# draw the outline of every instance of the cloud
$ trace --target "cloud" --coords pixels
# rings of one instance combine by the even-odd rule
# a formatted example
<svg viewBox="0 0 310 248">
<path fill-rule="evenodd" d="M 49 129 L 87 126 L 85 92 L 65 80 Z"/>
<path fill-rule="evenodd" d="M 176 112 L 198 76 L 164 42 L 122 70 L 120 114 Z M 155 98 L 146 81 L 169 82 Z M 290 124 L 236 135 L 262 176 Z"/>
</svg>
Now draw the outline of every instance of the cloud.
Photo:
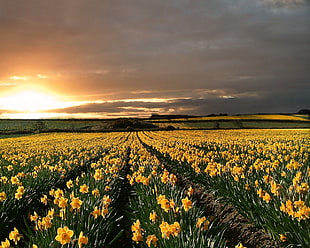
<svg viewBox="0 0 310 248">
<path fill-rule="evenodd" d="M 14 86 L 16 85 L 16 83 L 6 82 L 4 82 L 0 81 L 0 87 Z"/>
<path fill-rule="evenodd" d="M 294 86 L 298 91 L 288 91 L 292 93 L 309 91 L 310 38 L 309 1 L 303 0 L 257 0 L 253 1 L 241 0 L 232 1 L 226 0 L 176 0 L 166 1 L 118 0 L 112 1 L 90 0 L 21 1 L 12 0 L 1 2 L 0 24 L 1 34 L 0 59 L 0 74 L 5 78 L 14 75 L 34 76 L 42 84 L 56 92 L 85 101 L 106 100 L 119 101 L 118 105 L 110 103 L 92 105 L 95 110 L 103 111 L 103 104 L 107 110 L 119 112 L 127 106 L 119 100 L 125 99 L 154 98 L 171 99 L 175 100 L 150 106 L 165 111 L 173 110 L 186 112 L 187 107 L 174 105 L 180 99 L 184 99 L 184 103 L 195 103 L 200 104 L 199 100 L 204 100 L 213 108 L 213 102 L 222 104 L 229 109 L 221 112 L 235 111 L 232 104 L 242 109 L 252 106 L 245 101 L 245 106 L 238 104 L 246 99 L 255 99 L 256 104 L 264 109 L 263 97 L 267 91 L 279 102 L 289 101 L 288 94 L 278 94 L 279 89 L 289 89 Z M 305 103 L 296 100 L 296 107 Z M 92 111 L 89 104 L 83 111 Z M 198 113 L 206 112 L 196 108 Z M 43 78 L 36 75 L 48 76 Z"/>
<path fill-rule="evenodd" d="M 281 7 L 290 8 L 294 7 L 303 6 L 310 2 L 306 1 L 308 0 L 262 0 L 267 6 L 276 7 Z"/>
<path fill-rule="evenodd" d="M 214 113 L 226 113 L 231 114 L 267 112 L 265 113 L 280 112 L 296 112 L 302 108 L 307 108 L 309 105 L 308 97 L 306 92 L 300 92 L 292 88 L 290 89 L 279 89 L 276 95 L 267 91 L 258 93 L 256 92 L 235 92 L 231 91 L 215 90 L 206 91 L 199 95 L 198 92 L 192 97 L 173 99 L 158 99 L 155 101 L 144 99 L 121 100 L 93 103 L 89 103 L 79 106 L 51 111 L 54 112 L 62 112 L 70 114 L 87 113 L 96 113 L 105 116 L 109 115 L 118 116 L 138 116 L 145 117 L 149 116 L 153 113 L 164 114 L 178 114 L 201 115 L 206 115 Z M 299 97 L 291 97 L 297 95 Z"/>
</svg>

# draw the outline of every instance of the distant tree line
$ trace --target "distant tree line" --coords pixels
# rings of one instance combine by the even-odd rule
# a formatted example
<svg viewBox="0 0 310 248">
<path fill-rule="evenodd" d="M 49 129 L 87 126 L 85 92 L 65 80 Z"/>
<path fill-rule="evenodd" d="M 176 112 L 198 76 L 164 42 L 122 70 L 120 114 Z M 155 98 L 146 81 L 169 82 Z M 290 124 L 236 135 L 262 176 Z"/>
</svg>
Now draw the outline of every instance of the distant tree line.
<svg viewBox="0 0 310 248">
<path fill-rule="evenodd" d="M 310 109 L 302 109 L 298 111 L 297 114 L 306 114 L 310 115 Z"/>
<path fill-rule="evenodd" d="M 147 129 L 152 128 L 150 129 L 159 128 L 151 123 L 137 119 L 125 118 L 120 118 L 115 120 L 114 120 L 111 125 L 113 129 L 125 129 L 129 130 L 134 129 Z"/>
</svg>

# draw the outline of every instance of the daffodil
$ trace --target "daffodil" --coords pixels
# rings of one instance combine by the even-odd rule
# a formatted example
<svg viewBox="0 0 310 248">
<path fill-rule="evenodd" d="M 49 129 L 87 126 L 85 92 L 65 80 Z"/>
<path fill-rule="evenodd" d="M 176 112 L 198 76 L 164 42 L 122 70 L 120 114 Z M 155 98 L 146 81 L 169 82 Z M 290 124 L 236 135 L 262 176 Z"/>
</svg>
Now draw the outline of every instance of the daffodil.
<svg viewBox="0 0 310 248">
<path fill-rule="evenodd" d="M 70 204 L 73 210 L 74 209 L 80 209 L 81 205 L 82 205 L 83 201 L 82 201 L 77 197 L 72 199 Z"/>
<path fill-rule="evenodd" d="M 47 217 L 43 217 L 41 223 L 41 228 L 45 230 L 47 230 L 47 229 L 52 227 L 52 218 L 49 216 L 45 216 Z"/>
<path fill-rule="evenodd" d="M 12 176 L 14 177 L 11 177 L 11 183 L 14 184 L 19 184 L 20 181 L 19 180 L 16 176 Z"/>
<path fill-rule="evenodd" d="M 181 228 L 179 222 L 175 222 L 172 224 L 168 224 L 168 223 L 163 221 L 159 226 L 160 229 L 162 234 L 162 237 L 168 239 L 171 235 L 174 236 L 178 236 L 181 231 Z"/>
<path fill-rule="evenodd" d="M 1 245 L 0 248 L 10 248 L 11 247 L 10 242 L 6 237 L 5 241 L 1 241 Z"/>
<path fill-rule="evenodd" d="M 157 218 L 159 218 L 154 210 L 150 213 L 149 218 L 153 223 L 155 222 Z"/>
<path fill-rule="evenodd" d="M 18 241 L 19 241 L 22 236 L 21 233 L 20 235 L 18 229 L 14 227 L 14 230 L 9 233 L 9 239 L 13 241 L 15 244 L 16 245 Z"/>
<path fill-rule="evenodd" d="M 66 182 L 66 185 L 68 189 L 72 188 L 73 187 L 73 183 L 72 180 L 70 180 Z"/>
<path fill-rule="evenodd" d="M 287 237 L 285 235 L 281 234 L 280 233 L 279 237 L 282 242 L 286 242 L 287 241 Z"/>
<path fill-rule="evenodd" d="M 101 210 L 97 208 L 99 207 L 95 206 L 94 210 L 91 212 L 91 215 L 93 215 L 95 219 L 100 215 L 101 215 Z"/>
<path fill-rule="evenodd" d="M 75 233 L 66 226 L 64 227 L 59 227 L 57 230 L 57 236 L 55 238 L 57 241 L 61 243 L 61 245 L 67 244 L 70 243 L 71 239 L 71 238 L 73 235 Z"/>
<path fill-rule="evenodd" d="M 136 242 L 137 243 L 141 242 L 143 239 L 142 230 L 143 230 L 140 225 L 140 220 L 136 220 L 131 227 L 131 229 L 133 233 L 133 235 L 132 240 Z"/>
<path fill-rule="evenodd" d="M 40 201 L 45 205 L 47 205 L 47 195 L 42 195 L 44 196 L 40 198 Z"/>
<path fill-rule="evenodd" d="M 85 184 L 84 184 L 80 186 L 80 190 L 78 190 L 82 193 L 88 193 L 89 187 Z"/>
<path fill-rule="evenodd" d="M 67 201 L 68 203 L 68 199 L 63 197 L 61 197 L 58 202 L 58 206 L 61 208 L 66 208 L 68 204 Z"/>
<path fill-rule="evenodd" d="M 188 211 L 191 207 L 192 209 L 192 201 L 187 198 L 189 197 L 187 197 L 181 200 L 182 202 L 183 207 L 185 211 Z"/>
<path fill-rule="evenodd" d="M 21 200 L 20 199 L 22 198 L 23 194 L 23 193 L 18 192 L 16 193 L 15 194 L 15 199 Z"/>
<path fill-rule="evenodd" d="M 198 218 L 196 225 L 197 228 L 201 228 L 203 230 L 207 230 L 209 227 L 210 221 L 206 219 L 206 217 L 204 216 L 200 218 Z"/>
<path fill-rule="evenodd" d="M 38 215 L 35 211 L 34 214 L 35 215 L 30 215 L 30 221 L 37 221 L 39 216 Z"/>
<path fill-rule="evenodd" d="M 5 201 L 7 197 L 6 198 L 6 193 L 4 192 L 0 192 L 0 202 Z"/>
<path fill-rule="evenodd" d="M 155 235 L 148 235 L 146 241 L 146 245 L 147 243 L 148 247 L 150 247 L 152 243 L 156 248 L 158 239 Z"/>
<path fill-rule="evenodd" d="M 194 192 L 194 188 L 193 190 L 192 186 L 190 186 L 187 191 L 187 195 L 190 196 L 192 196 Z"/>
<path fill-rule="evenodd" d="M 96 196 L 96 197 L 100 196 L 100 194 L 99 189 L 96 189 L 92 190 L 92 195 Z"/>
<path fill-rule="evenodd" d="M 81 248 L 84 243 L 85 245 L 88 244 L 88 237 L 84 236 L 83 237 L 83 232 L 80 232 L 78 239 L 78 244 L 79 248 Z"/>
</svg>

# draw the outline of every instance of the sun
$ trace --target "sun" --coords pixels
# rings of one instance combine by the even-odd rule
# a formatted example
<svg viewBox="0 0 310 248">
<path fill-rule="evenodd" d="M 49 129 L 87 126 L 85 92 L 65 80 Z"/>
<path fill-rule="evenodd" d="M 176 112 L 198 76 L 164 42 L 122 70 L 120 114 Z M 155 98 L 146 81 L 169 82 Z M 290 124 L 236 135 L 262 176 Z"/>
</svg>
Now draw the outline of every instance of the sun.
<svg viewBox="0 0 310 248">
<path fill-rule="evenodd" d="M 35 112 L 44 111 L 52 109 L 61 108 L 64 104 L 58 100 L 57 97 L 42 92 L 30 90 L 28 91 L 24 91 L 18 92 L 8 96 L 2 98 L 0 104 L 2 109 L 19 112 Z"/>
<path fill-rule="evenodd" d="M 8 110 L 20 112 L 34 112 L 43 111 L 56 108 L 61 107 L 60 103 L 57 101 L 55 97 L 41 92 L 33 91 L 22 91 L 2 98 L 1 101 L 2 108 Z"/>
<path fill-rule="evenodd" d="M 70 96 L 57 93 L 49 89 L 49 88 L 34 84 L 30 85 L 26 85 L 14 88 L 10 91 L 6 92 L 0 92 L 0 119 L 4 118 L 13 119 L 33 119 L 56 118 L 62 118 L 63 116 L 67 116 L 71 113 L 66 113 L 66 110 L 69 108 L 82 105 L 88 102 L 84 101 L 71 100 L 74 98 Z"/>
</svg>

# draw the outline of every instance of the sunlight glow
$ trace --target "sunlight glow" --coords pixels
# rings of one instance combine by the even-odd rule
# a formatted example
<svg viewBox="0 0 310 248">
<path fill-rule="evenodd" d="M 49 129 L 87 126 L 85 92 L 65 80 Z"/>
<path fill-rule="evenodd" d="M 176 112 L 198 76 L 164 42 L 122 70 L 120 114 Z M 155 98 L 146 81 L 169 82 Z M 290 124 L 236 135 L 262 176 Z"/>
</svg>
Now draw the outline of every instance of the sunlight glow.
<svg viewBox="0 0 310 248">
<path fill-rule="evenodd" d="M 56 97 L 44 93 L 33 91 L 22 91 L 6 97 L 1 98 L 0 101 L 0 105 L 2 109 L 4 109 L 22 112 L 36 112 L 46 110 L 59 108 L 63 108 L 64 107 L 64 103 L 57 100 Z"/>
<path fill-rule="evenodd" d="M 45 88 L 40 87 L 36 86 L 29 86 L 26 88 L 22 88 L 16 89 L 8 94 L 0 97 L 0 118 L 19 119 L 29 119 L 52 118 L 60 118 L 66 115 L 62 113 L 52 113 L 54 109 L 54 111 L 58 109 L 64 109 L 69 107 L 78 106 L 84 104 L 84 102 L 72 101 L 67 101 L 65 97 L 54 93 Z"/>
<path fill-rule="evenodd" d="M 46 79 L 48 77 L 46 76 L 41 74 L 37 74 L 37 77 L 41 79 Z"/>
<path fill-rule="evenodd" d="M 11 80 L 20 80 L 27 81 L 28 79 L 28 77 L 24 76 L 12 76 L 8 78 Z"/>
</svg>

